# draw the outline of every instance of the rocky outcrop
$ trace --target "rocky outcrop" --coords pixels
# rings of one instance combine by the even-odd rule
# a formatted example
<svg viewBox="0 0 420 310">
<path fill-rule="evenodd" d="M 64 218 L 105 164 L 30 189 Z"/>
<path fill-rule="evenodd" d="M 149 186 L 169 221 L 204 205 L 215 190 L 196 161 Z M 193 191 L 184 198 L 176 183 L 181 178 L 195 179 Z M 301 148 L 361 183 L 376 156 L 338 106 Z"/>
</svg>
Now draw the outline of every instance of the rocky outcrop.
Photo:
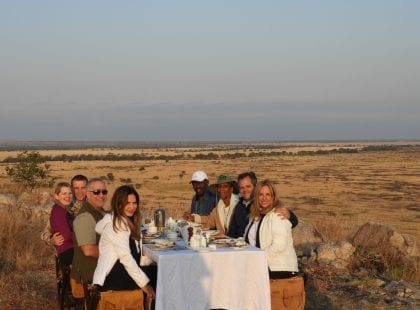
<svg viewBox="0 0 420 310">
<path fill-rule="evenodd" d="M 299 256 L 303 256 L 308 257 L 312 256 L 313 253 L 317 246 L 323 242 L 323 238 L 321 234 L 309 223 L 300 220 L 298 225 L 292 230 L 294 245 L 295 249 Z"/>
<path fill-rule="evenodd" d="M 346 241 L 340 241 L 338 242 L 328 242 L 320 244 L 315 250 L 315 254 L 309 259 L 312 261 L 317 261 L 318 263 L 330 265 L 338 269 L 346 269 L 351 262 L 351 258 L 355 250 L 352 244 Z"/>
<path fill-rule="evenodd" d="M 371 222 L 368 222 L 359 228 L 359 229 L 352 238 L 352 244 L 356 247 L 361 247 L 366 250 L 375 250 L 386 249 L 389 251 L 395 251 L 410 257 L 420 257 L 417 243 L 415 237 L 411 235 L 398 233 L 394 228 L 388 225 L 383 225 Z"/>
<path fill-rule="evenodd" d="M 307 280 L 306 284 L 308 309 L 376 309 L 376 307 L 383 309 L 420 309 L 420 284 L 403 280 L 393 281 L 385 277 L 388 268 L 395 268 L 400 271 L 405 272 L 408 277 L 414 271 L 414 278 L 419 266 L 419 255 L 417 239 L 413 236 L 399 233 L 390 226 L 370 222 L 361 226 L 357 232 L 347 240 L 335 242 L 330 241 L 319 243 L 304 264 L 305 260 L 301 259 L 301 265 L 305 273 Z"/>
</svg>

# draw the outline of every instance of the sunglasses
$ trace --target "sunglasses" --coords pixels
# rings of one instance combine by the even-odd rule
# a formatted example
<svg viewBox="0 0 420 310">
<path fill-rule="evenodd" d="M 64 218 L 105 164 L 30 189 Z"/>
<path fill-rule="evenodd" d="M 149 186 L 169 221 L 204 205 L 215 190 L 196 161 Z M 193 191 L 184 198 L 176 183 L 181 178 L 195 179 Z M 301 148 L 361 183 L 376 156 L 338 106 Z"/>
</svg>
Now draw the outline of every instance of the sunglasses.
<svg viewBox="0 0 420 310">
<path fill-rule="evenodd" d="M 104 189 L 102 190 L 97 189 L 95 190 L 88 191 L 91 192 L 95 195 L 98 195 L 102 193 L 103 195 L 107 195 L 108 191 L 107 189 Z"/>
</svg>

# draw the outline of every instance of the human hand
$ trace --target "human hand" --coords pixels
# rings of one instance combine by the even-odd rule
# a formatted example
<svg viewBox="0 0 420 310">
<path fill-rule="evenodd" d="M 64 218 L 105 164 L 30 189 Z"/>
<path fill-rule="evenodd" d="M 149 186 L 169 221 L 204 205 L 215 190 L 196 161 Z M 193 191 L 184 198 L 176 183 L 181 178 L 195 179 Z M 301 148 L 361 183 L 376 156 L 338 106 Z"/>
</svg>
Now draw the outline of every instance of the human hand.
<svg viewBox="0 0 420 310">
<path fill-rule="evenodd" d="M 276 209 L 274 210 L 277 215 L 278 216 L 283 219 L 289 219 L 290 217 L 290 213 L 288 209 L 284 207 L 276 207 L 278 208 L 274 208 Z"/>
<path fill-rule="evenodd" d="M 58 246 L 62 245 L 64 241 L 64 237 L 58 232 L 57 232 L 53 234 L 50 241 L 52 245 L 57 246 Z"/>
<path fill-rule="evenodd" d="M 141 288 L 142 289 L 145 294 L 146 292 L 147 297 L 152 300 L 155 299 L 155 292 L 151 285 L 147 284 L 147 285 Z"/>
</svg>

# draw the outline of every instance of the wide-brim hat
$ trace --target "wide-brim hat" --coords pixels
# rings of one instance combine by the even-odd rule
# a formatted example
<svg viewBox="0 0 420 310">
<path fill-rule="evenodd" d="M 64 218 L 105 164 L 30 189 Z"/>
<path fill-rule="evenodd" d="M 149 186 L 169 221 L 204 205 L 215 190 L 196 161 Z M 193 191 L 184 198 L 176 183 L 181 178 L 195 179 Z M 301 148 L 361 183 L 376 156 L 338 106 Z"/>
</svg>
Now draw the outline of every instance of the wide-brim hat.
<svg viewBox="0 0 420 310">
<path fill-rule="evenodd" d="M 240 193 L 239 192 L 239 187 L 237 182 L 228 175 L 224 174 L 220 174 L 222 175 L 219 175 L 215 183 L 213 183 L 209 186 L 213 189 L 212 190 L 216 191 L 218 185 L 227 183 L 231 185 L 233 189 L 233 193 L 236 194 Z"/>
</svg>

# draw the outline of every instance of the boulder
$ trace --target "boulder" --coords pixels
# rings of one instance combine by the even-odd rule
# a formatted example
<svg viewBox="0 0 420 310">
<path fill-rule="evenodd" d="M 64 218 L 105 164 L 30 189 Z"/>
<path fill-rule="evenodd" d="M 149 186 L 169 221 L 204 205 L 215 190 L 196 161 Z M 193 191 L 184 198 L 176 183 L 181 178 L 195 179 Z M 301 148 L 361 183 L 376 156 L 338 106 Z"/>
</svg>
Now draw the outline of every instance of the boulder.
<svg viewBox="0 0 420 310">
<path fill-rule="evenodd" d="M 386 250 L 392 252 L 400 253 L 408 257 L 419 257 L 420 255 L 418 248 L 417 241 L 415 237 L 411 235 L 398 233 L 394 228 L 388 225 L 385 225 L 369 222 L 360 227 L 353 237 L 352 240 L 352 244 L 356 247 L 361 247 L 366 250 Z"/>
<path fill-rule="evenodd" d="M 346 269 L 350 262 L 352 256 L 355 251 L 354 246 L 350 243 L 346 241 L 340 241 L 335 243 L 331 242 L 322 243 L 315 249 L 316 255 L 315 260 L 321 264 L 326 264 L 331 265 L 338 269 Z M 315 258 L 311 258 L 312 260 Z"/>
<path fill-rule="evenodd" d="M 318 245 L 323 242 L 323 238 L 321 234 L 310 224 L 306 222 L 300 220 L 298 225 L 292 230 L 294 246 L 298 256 L 310 256 Z"/>
</svg>

